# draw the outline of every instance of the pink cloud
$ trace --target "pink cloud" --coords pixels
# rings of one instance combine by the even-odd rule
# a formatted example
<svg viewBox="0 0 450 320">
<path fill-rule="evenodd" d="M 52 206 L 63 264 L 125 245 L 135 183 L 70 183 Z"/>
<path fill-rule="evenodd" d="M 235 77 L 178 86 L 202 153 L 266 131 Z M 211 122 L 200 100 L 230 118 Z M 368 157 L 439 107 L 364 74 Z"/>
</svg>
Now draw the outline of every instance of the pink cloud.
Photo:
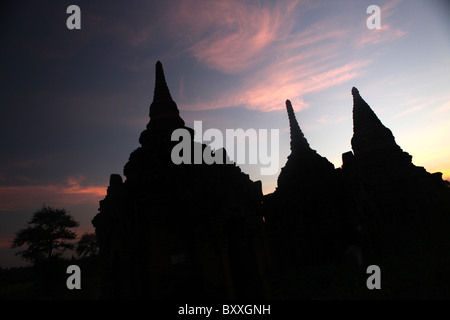
<svg viewBox="0 0 450 320">
<path fill-rule="evenodd" d="M 181 3 L 179 10 L 175 12 L 172 20 L 175 24 L 174 28 L 178 30 L 177 34 L 189 43 L 189 51 L 199 60 L 211 68 L 226 73 L 236 73 L 247 69 L 264 58 L 263 51 L 275 41 L 286 39 L 292 25 L 292 20 L 290 16 L 299 1 L 288 1 L 268 6 L 259 6 L 246 2 L 234 0 L 201 2 L 188 0 Z"/>
<path fill-rule="evenodd" d="M 184 0 L 171 18 L 172 23 L 171 30 L 185 46 L 191 54 L 208 67 L 229 74 L 240 73 L 239 87 L 228 88 L 216 95 L 213 101 L 198 100 L 193 102 L 178 101 L 180 109 L 191 110 L 215 109 L 238 106 L 244 106 L 249 109 L 268 111 L 283 109 L 285 100 L 290 98 L 296 111 L 307 108 L 304 96 L 311 93 L 316 93 L 360 76 L 372 61 L 366 60 L 350 60 L 339 54 L 352 41 L 348 38 L 354 34 L 346 28 L 341 27 L 341 18 L 325 19 L 310 25 L 304 26 L 299 32 L 293 29 L 298 17 L 300 1 L 254 4 L 235 0 L 213 1 L 200 4 L 191 0 Z M 182 100 L 190 100 L 185 95 Z M 185 94 L 183 86 L 181 91 Z"/>
<path fill-rule="evenodd" d="M 348 34 L 347 30 L 337 28 L 336 26 L 332 26 L 330 21 L 322 21 L 316 23 L 312 25 L 307 29 L 299 33 L 290 36 L 289 40 L 286 45 L 287 48 L 296 48 L 314 44 L 318 42 L 331 39 L 342 38 Z"/>
<path fill-rule="evenodd" d="M 391 16 L 392 14 L 398 6 L 400 2 L 404 1 L 402 0 L 392 0 L 380 8 L 381 10 L 382 17 L 385 19 Z"/>
<path fill-rule="evenodd" d="M 411 105 L 413 106 L 404 111 L 398 114 L 393 117 L 395 119 L 406 115 L 429 107 L 443 100 L 447 99 L 449 98 L 436 98 L 432 99 L 416 98 L 418 99 L 413 99 L 409 101 L 406 105 Z M 436 109 L 431 113 L 434 114 L 443 111 L 447 108 L 448 109 L 450 109 L 450 102 L 447 102 Z"/>
<path fill-rule="evenodd" d="M 362 37 L 361 37 L 354 43 L 356 47 L 361 47 L 369 45 L 373 45 L 378 44 L 384 42 L 393 41 L 406 35 L 406 32 L 399 29 L 393 29 L 387 24 L 383 24 L 380 29 L 367 30 Z"/>
<path fill-rule="evenodd" d="M 296 112 L 304 109 L 310 106 L 303 100 L 303 96 L 310 93 L 316 93 L 331 87 L 348 81 L 355 78 L 363 73 L 365 67 L 371 62 L 368 60 L 363 60 L 332 67 L 328 64 L 317 64 L 293 65 L 284 63 L 284 62 L 267 67 L 252 77 L 248 78 L 245 84 L 240 88 L 235 89 L 212 102 L 204 102 L 180 106 L 184 109 L 191 109 L 196 110 L 222 108 L 243 105 L 250 109 L 265 111 L 283 110 L 285 108 L 284 103 L 286 99 L 290 99 Z"/>
<path fill-rule="evenodd" d="M 332 118 L 327 115 L 326 115 L 316 120 L 320 123 L 324 125 L 331 124 L 341 123 L 342 122 L 351 119 L 351 115 L 336 117 L 338 118 Z"/>
<path fill-rule="evenodd" d="M 342 83 L 354 78 L 360 74 L 363 67 L 369 63 L 367 61 L 349 63 L 342 66 L 333 67 L 315 66 L 310 66 L 306 67 L 302 66 L 288 70 L 278 70 L 280 71 L 271 70 L 263 79 L 260 83 L 249 90 L 243 92 L 241 97 L 242 103 L 246 103 L 250 109 L 257 109 L 267 111 L 278 110 L 284 108 L 283 102 L 287 99 L 291 99 L 292 103 L 296 106 L 297 111 L 304 109 L 305 105 L 302 98 L 305 95 L 309 93 L 315 93 L 326 89 L 332 86 Z"/>
<path fill-rule="evenodd" d="M 406 32 L 396 27 L 392 27 L 393 23 L 388 18 L 394 13 L 399 3 L 403 0 L 393 0 L 384 6 L 380 8 L 381 29 L 374 29 L 370 30 L 365 27 L 366 21 L 364 21 L 364 26 L 361 30 L 365 30 L 361 37 L 357 38 L 354 44 L 358 48 L 370 45 L 378 44 L 384 42 L 388 42 L 393 41 L 406 35 Z"/>
<path fill-rule="evenodd" d="M 85 186 L 81 184 L 83 177 L 68 177 L 66 183 L 47 185 L 34 185 L 12 186 L 0 186 L 0 211 L 10 211 L 30 209 L 33 210 L 39 207 L 44 203 L 49 205 L 65 207 L 72 204 L 89 203 L 98 203 L 106 194 L 106 186 Z"/>
</svg>

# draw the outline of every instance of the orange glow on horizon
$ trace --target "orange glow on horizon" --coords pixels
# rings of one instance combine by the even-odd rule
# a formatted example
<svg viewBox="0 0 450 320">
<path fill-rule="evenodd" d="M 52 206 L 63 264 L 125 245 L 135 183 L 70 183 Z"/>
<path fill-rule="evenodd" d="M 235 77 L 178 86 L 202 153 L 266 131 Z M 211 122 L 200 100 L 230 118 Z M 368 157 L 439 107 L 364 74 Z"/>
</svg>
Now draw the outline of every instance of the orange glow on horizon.
<svg viewBox="0 0 450 320">
<path fill-rule="evenodd" d="M 98 203 L 106 194 L 107 186 L 82 186 L 81 181 L 85 178 L 81 177 L 68 177 L 66 184 L 34 185 L 12 186 L 0 186 L 0 211 L 13 211 L 29 209 L 34 210 L 43 204 L 65 206 L 73 204 L 90 203 Z"/>
</svg>

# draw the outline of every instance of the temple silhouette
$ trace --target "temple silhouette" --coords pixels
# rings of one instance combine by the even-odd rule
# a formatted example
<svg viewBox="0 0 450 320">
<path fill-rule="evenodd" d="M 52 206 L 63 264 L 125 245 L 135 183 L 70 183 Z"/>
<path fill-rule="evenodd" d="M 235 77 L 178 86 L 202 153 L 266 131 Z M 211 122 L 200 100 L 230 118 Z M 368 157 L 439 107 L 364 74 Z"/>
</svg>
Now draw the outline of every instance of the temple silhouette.
<svg viewBox="0 0 450 320">
<path fill-rule="evenodd" d="M 226 149 L 212 151 L 209 146 L 194 141 L 194 131 L 186 126 L 170 93 L 161 62 L 157 61 L 154 96 L 150 109 L 150 120 L 139 139 L 141 147 L 132 152 L 124 168 L 125 181 L 119 174 L 112 174 L 106 196 L 100 203 L 99 212 L 92 221 L 96 231 L 102 264 L 102 289 L 104 298 L 127 299 L 141 298 L 156 299 L 289 299 L 363 298 L 375 294 L 366 288 L 366 267 L 373 264 L 380 266 L 382 273 L 382 289 L 377 297 L 395 298 L 450 297 L 450 277 L 446 271 L 450 266 L 450 187 L 439 172 L 432 174 L 412 163 L 412 157 L 398 146 L 392 133 L 379 119 L 357 90 L 353 88 L 353 125 L 352 150 L 342 155 L 343 165 L 339 169 L 311 148 L 301 129 L 289 100 L 286 105 L 290 131 L 290 154 L 278 177 L 276 191 L 263 197 L 261 181 L 254 182 L 234 163 L 225 160 L 222 164 L 173 164 L 170 151 L 178 142 L 170 140 L 173 130 L 183 128 L 189 132 L 192 148 L 200 148 L 211 156 L 227 158 Z"/>
</svg>

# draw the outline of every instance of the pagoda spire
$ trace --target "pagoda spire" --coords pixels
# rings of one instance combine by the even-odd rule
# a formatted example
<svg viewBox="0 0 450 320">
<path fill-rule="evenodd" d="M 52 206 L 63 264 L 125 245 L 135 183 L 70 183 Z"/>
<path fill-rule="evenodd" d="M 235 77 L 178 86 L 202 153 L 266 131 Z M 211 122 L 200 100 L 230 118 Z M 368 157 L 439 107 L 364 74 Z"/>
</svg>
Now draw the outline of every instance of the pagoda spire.
<svg viewBox="0 0 450 320">
<path fill-rule="evenodd" d="M 173 100 L 166 82 L 165 76 L 162 64 L 160 61 L 157 61 L 155 71 L 155 85 L 153 103 L 158 102 L 172 102 Z"/>
<path fill-rule="evenodd" d="M 351 140 L 352 148 L 355 155 L 368 153 L 372 153 L 376 150 L 396 150 L 396 152 L 403 152 L 400 147 L 396 144 L 395 139 L 390 129 L 384 126 L 377 116 L 367 103 L 363 99 L 360 95 L 358 90 L 354 87 L 352 88 L 353 102 L 353 136 Z"/>
<path fill-rule="evenodd" d="M 172 129 L 183 127 L 185 126 L 184 120 L 180 117 L 178 107 L 174 100 L 173 100 L 166 82 L 163 67 L 161 62 L 157 61 L 156 65 L 154 94 L 153 101 L 150 107 L 150 121 L 147 127 L 150 130 L 158 128 L 163 128 Z"/>
<path fill-rule="evenodd" d="M 292 152 L 297 151 L 301 149 L 306 149 L 304 148 L 310 149 L 310 147 L 302 131 L 301 130 L 296 118 L 295 115 L 292 105 L 290 101 L 291 100 L 286 100 L 286 107 L 288 115 L 290 128 L 290 144 L 291 150 Z"/>
<path fill-rule="evenodd" d="M 157 60 L 155 75 L 155 84 L 153 100 L 150 106 L 150 113 L 149 111 L 150 120 L 145 129 L 140 135 L 139 142 L 144 146 L 152 142 L 155 133 L 159 137 L 164 136 L 169 139 L 174 130 L 180 128 L 186 128 L 193 136 L 193 129 L 185 127 L 185 121 L 180 117 L 178 108 L 170 93 L 165 77 L 163 67 L 161 62 Z"/>
<path fill-rule="evenodd" d="M 352 89 L 353 101 L 353 119 L 354 133 L 356 133 L 360 130 L 364 130 L 371 127 L 384 126 L 370 107 L 362 97 L 361 97 L 357 88 L 353 87 Z"/>
<path fill-rule="evenodd" d="M 334 165 L 311 148 L 299 126 L 290 100 L 286 100 L 286 107 L 288 115 L 290 128 L 290 142 L 291 152 L 284 167 L 281 170 L 277 180 L 277 190 L 283 192 L 289 193 L 298 191 L 302 186 L 307 185 L 314 184 L 316 180 L 322 178 L 326 179 L 334 169 Z"/>
</svg>

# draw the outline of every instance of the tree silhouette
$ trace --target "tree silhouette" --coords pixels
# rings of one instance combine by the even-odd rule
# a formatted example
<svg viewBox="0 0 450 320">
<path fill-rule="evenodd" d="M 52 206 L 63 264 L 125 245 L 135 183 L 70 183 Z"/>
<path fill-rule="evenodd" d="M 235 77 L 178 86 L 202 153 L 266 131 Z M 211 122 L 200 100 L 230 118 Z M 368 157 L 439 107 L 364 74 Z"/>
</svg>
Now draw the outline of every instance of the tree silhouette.
<svg viewBox="0 0 450 320">
<path fill-rule="evenodd" d="M 72 231 L 68 229 L 76 227 L 80 224 L 64 209 L 56 209 L 45 205 L 34 213 L 31 219 L 27 224 L 27 227 L 17 232 L 12 244 L 12 248 L 21 247 L 28 244 L 28 248 L 15 254 L 35 264 L 42 261 L 49 261 L 54 258 L 61 256 L 65 250 L 74 248 L 73 244 L 67 241 L 76 239 L 76 234 Z"/>
<path fill-rule="evenodd" d="M 81 237 L 77 244 L 76 250 L 79 256 L 84 257 L 89 257 L 97 255 L 98 251 L 98 248 L 97 241 L 95 233 L 84 233 Z"/>
</svg>

